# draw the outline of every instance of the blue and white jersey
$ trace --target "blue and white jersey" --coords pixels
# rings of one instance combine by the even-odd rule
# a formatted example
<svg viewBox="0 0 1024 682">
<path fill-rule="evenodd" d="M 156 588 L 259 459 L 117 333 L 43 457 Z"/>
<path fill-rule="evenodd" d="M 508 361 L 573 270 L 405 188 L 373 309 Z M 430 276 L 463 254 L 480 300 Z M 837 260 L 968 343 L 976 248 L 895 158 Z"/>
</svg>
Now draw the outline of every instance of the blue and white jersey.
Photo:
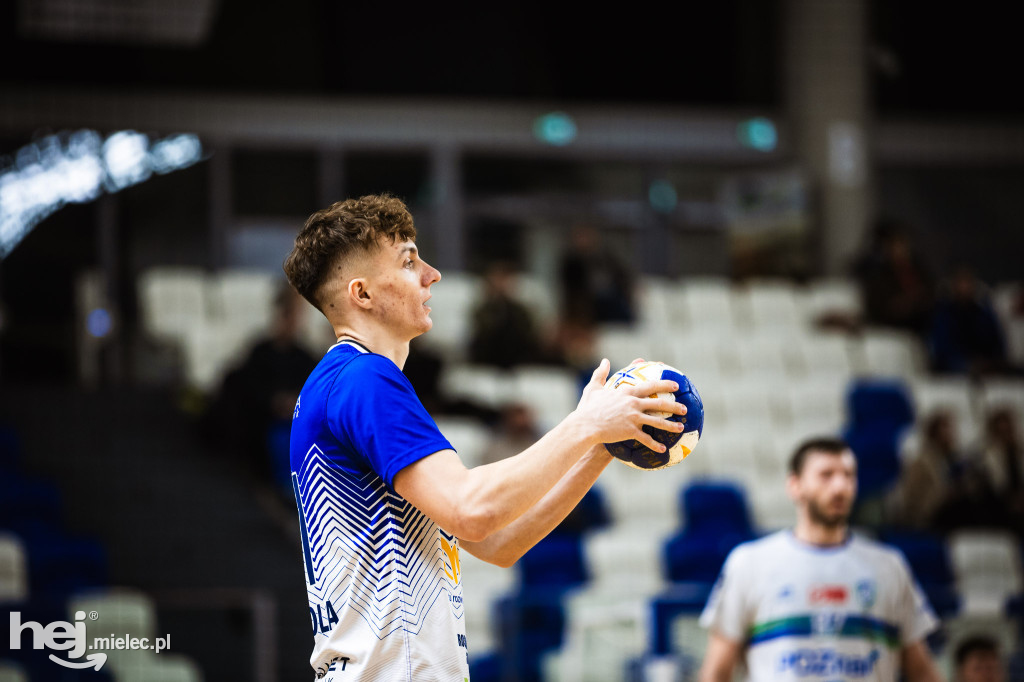
<svg viewBox="0 0 1024 682">
<path fill-rule="evenodd" d="M 920 641 L 939 624 L 898 551 L 853 535 L 841 546 L 822 548 L 805 544 L 787 530 L 736 547 L 729 556 L 701 618 L 701 624 L 734 641 L 745 643 L 749 679 L 753 682 L 821 681 L 898 681 L 901 648 Z"/>
<path fill-rule="evenodd" d="M 317 678 L 339 682 L 378 680 L 388 682 L 422 680 L 462 682 L 469 678 L 458 541 L 392 490 L 394 476 L 404 467 L 432 453 L 452 448 L 421 404 L 408 380 L 391 360 L 351 342 L 341 342 L 328 351 L 305 383 L 295 408 L 291 430 L 290 453 L 293 485 L 299 508 L 309 609 L 315 639 L 311 662 Z"/>
</svg>

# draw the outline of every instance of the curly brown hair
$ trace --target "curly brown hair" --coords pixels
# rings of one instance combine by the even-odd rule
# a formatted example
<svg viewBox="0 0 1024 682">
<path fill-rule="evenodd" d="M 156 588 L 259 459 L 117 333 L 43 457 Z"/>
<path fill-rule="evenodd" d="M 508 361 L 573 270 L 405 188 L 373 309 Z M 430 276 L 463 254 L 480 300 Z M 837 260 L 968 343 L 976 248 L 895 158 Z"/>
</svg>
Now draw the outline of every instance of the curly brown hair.
<svg viewBox="0 0 1024 682">
<path fill-rule="evenodd" d="M 354 253 L 375 251 L 386 237 L 390 242 L 415 240 L 416 232 L 411 215 L 402 200 L 386 194 L 381 194 L 340 201 L 311 215 L 296 237 L 293 249 L 284 261 L 283 268 L 289 282 L 306 300 L 323 312 L 322 291 L 332 271 L 345 259 Z"/>
</svg>

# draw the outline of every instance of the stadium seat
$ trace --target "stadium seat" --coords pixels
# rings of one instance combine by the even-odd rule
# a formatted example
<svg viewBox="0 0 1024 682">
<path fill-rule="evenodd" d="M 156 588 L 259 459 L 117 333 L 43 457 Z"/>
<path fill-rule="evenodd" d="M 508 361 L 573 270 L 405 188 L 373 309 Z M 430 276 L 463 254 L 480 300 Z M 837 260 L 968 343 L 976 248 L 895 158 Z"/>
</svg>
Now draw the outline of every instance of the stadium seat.
<svg viewBox="0 0 1024 682">
<path fill-rule="evenodd" d="M 665 655 L 675 652 L 675 639 L 678 629 L 675 623 L 682 617 L 691 619 L 697 617 L 703 609 L 711 592 L 712 584 L 704 582 L 674 583 L 650 602 L 649 607 L 651 611 L 652 632 L 650 650 L 655 655 Z"/>
<path fill-rule="evenodd" d="M 978 403 L 973 394 L 973 389 L 966 377 L 946 377 L 940 378 L 929 377 L 916 380 L 910 383 L 916 413 L 920 424 L 938 410 L 947 410 L 952 414 L 957 425 L 958 445 L 964 447 L 974 443 L 980 435 L 979 421 L 976 407 Z"/>
<path fill-rule="evenodd" d="M 54 598 L 79 590 L 98 587 L 107 584 L 107 555 L 103 545 L 91 539 L 69 535 L 59 526 L 35 519 L 23 519 L 6 525 L 22 541 L 28 561 L 29 594 L 34 598 L 39 597 Z"/>
<path fill-rule="evenodd" d="M 595 599 L 589 595 L 571 595 L 567 601 L 574 604 L 566 607 L 566 632 L 561 650 L 554 656 L 545 659 L 546 679 L 556 679 L 565 682 L 588 682 L 592 680 L 605 680 L 612 682 L 623 681 L 627 662 L 645 652 L 649 639 L 649 619 L 645 609 L 646 599 L 637 597 L 627 598 L 621 592 L 618 598 L 611 594 L 602 595 L 603 599 Z M 585 601 L 576 598 L 583 597 Z"/>
<path fill-rule="evenodd" d="M 470 637 L 470 651 L 473 658 L 480 657 L 496 649 L 497 625 L 494 620 L 494 606 L 502 598 L 512 593 L 515 588 L 515 572 L 483 561 L 464 551 L 460 551 L 460 560 L 467 626 L 466 630 Z"/>
<path fill-rule="evenodd" d="M 748 378 L 756 377 L 767 383 L 774 383 L 777 392 L 779 386 L 784 384 L 791 372 L 787 349 L 792 343 L 793 339 L 754 333 L 740 337 L 734 345 L 735 350 L 734 355 L 735 364 L 733 373 Z"/>
<path fill-rule="evenodd" d="M 987 378 L 983 384 L 981 400 L 983 408 L 986 412 L 996 407 L 1009 407 L 1015 411 L 1019 421 L 1024 417 L 1024 380 L 1007 378 Z"/>
<path fill-rule="evenodd" d="M 803 330 L 804 320 L 801 291 L 791 282 L 784 280 L 756 280 L 750 282 L 737 293 L 735 300 L 735 313 L 755 329 L 772 328 L 782 328 L 790 334 L 797 333 Z"/>
<path fill-rule="evenodd" d="M 0 531 L 0 604 L 11 604 L 21 602 L 29 597 L 27 571 L 27 563 L 24 546 L 20 539 L 13 534 Z"/>
<path fill-rule="evenodd" d="M 932 608 L 939 616 L 944 618 L 953 614 L 958 610 L 960 601 L 949 552 L 943 538 L 926 533 L 893 531 L 880 533 L 879 540 L 900 550 L 906 559 L 916 580 L 927 597 Z"/>
<path fill-rule="evenodd" d="M 450 399 L 465 399 L 487 407 L 497 409 L 516 398 L 515 385 L 509 373 L 490 366 L 463 364 L 451 364 L 445 368 L 439 380 L 441 391 Z"/>
<path fill-rule="evenodd" d="M 729 281 L 724 278 L 688 278 L 683 281 L 681 290 L 682 298 L 685 304 L 687 325 L 689 329 L 703 329 L 730 330 L 735 326 L 733 310 L 733 294 Z"/>
<path fill-rule="evenodd" d="M 861 348 L 863 356 L 863 362 L 860 373 L 865 376 L 874 377 L 901 377 L 908 378 L 922 375 L 925 366 L 923 349 L 919 340 L 909 333 L 892 330 L 870 329 L 863 333 Z"/>
<path fill-rule="evenodd" d="M 0 682 L 29 682 L 29 678 L 27 672 L 23 667 L 12 661 L 9 662 L 0 660 Z"/>
<path fill-rule="evenodd" d="M 809 285 L 805 300 L 805 312 L 808 322 L 812 323 L 825 315 L 832 314 L 840 314 L 856 319 L 861 316 L 862 311 L 860 294 L 854 281 L 849 279 L 821 279 L 813 282 Z"/>
<path fill-rule="evenodd" d="M 462 356 L 470 335 L 472 309 L 481 287 L 479 277 L 464 272 L 446 272 L 441 280 L 431 287 L 431 298 L 428 304 L 431 309 L 431 317 L 434 323 L 431 332 L 424 337 L 424 341 L 443 353 L 447 357 L 454 360 Z"/>
<path fill-rule="evenodd" d="M 257 336 L 267 332 L 273 315 L 274 296 L 284 282 L 282 278 L 271 272 L 264 270 L 234 269 L 228 268 L 210 275 L 207 284 L 209 295 L 210 318 L 223 321 L 248 335 Z"/>
<path fill-rule="evenodd" d="M 790 416 L 790 429 L 776 429 L 775 432 L 789 441 L 789 445 L 795 447 L 800 440 L 817 435 L 838 434 L 847 420 L 846 409 L 844 403 L 848 388 L 846 383 L 826 378 L 809 376 L 801 380 L 795 380 L 787 386 L 787 390 L 777 394 L 774 399 L 787 404 Z"/>
<path fill-rule="evenodd" d="M 152 599 L 139 590 L 124 588 L 108 588 L 97 590 L 83 591 L 72 596 L 67 605 L 68 617 L 73 617 L 76 612 L 81 611 L 87 613 L 96 612 L 99 617 L 94 621 L 90 621 L 89 627 L 101 633 L 115 633 L 150 639 L 156 635 L 156 609 Z"/>
<path fill-rule="evenodd" d="M 500 648 L 498 652 L 504 665 L 501 678 L 527 682 L 539 682 L 541 678 L 541 660 L 547 652 L 561 646 L 563 642 L 565 620 L 560 601 L 564 591 L 539 588 L 522 590 L 498 601 L 495 608 L 498 617 L 499 629 L 498 641 Z"/>
<path fill-rule="evenodd" d="M 681 285 L 673 280 L 654 277 L 646 277 L 640 283 L 637 289 L 637 299 L 638 321 L 644 328 L 655 330 L 662 334 L 673 333 L 678 329 L 686 329 L 685 308 L 681 295 Z"/>
<path fill-rule="evenodd" d="M 559 312 L 559 302 L 558 297 L 552 295 L 553 287 L 545 283 L 541 278 L 527 274 L 520 274 L 516 279 L 513 289 L 518 299 L 530 310 L 538 329 L 544 330 L 557 324 Z M 444 278 L 447 282 L 447 274 Z"/>
<path fill-rule="evenodd" d="M 531 406 L 541 426 L 541 430 L 545 432 L 556 425 L 577 407 L 580 395 L 576 373 L 570 369 L 551 366 L 522 366 L 513 370 L 514 393 L 518 401 Z"/>
<path fill-rule="evenodd" d="M 611 372 L 616 371 L 639 357 L 645 359 L 666 357 L 665 349 L 664 336 L 653 334 L 640 334 L 635 326 L 627 325 L 601 325 L 597 330 L 595 342 L 595 352 L 598 357 L 608 358 L 611 364 Z"/>
<path fill-rule="evenodd" d="M 253 331 L 244 327 L 234 325 L 224 320 L 210 319 L 192 326 L 183 332 L 181 339 L 184 352 L 186 376 L 189 385 L 204 392 L 209 392 L 217 389 L 225 374 L 235 365 L 240 364 L 250 350 L 256 338 Z"/>
<path fill-rule="evenodd" d="M 689 471 L 690 460 L 706 454 L 701 449 L 703 445 L 699 445 L 697 450 L 682 463 L 673 468 L 671 472 L 647 472 L 637 470 L 615 461 L 607 467 L 595 487 L 602 492 L 611 520 L 616 524 L 642 523 L 652 528 L 669 529 L 677 527 L 679 519 L 676 513 L 675 504 L 684 477 Z"/>
<path fill-rule="evenodd" d="M 516 564 L 521 586 L 527 590 L 535 588 L 559 591 L 564 591 L 582 584 L 587 580 L 587 571 L 584 563 L 581 537 L 576 535 L 552 533 L 532 547 Z"/>
<path fill-rule="evenodd" d="M 141 274 L 138 283 L 139 301 L 143 328 L 156 338 L 171 341 L 180 341 L 188 328 L 201 324 L 210 317 L 206 274 L 201 268 L 185 267 L 158 267 L 147 270 Z"/>
<path fill-rule="evenodd" d="M 1022 576 L 1020 548 L 1015 537 L 1009 533 L 994 531 L 958 531 L 949 538 L 949 545 L 959 592 L 962 598 L 962 612 L 966 615 L 997 615 L 1003 613 L 1011 599 L 1020 595 L 1024 589 L 1024 580 Z"/>
<path fill-rule="evenodd" d="M 471 417 L 449 416 L 439 416 L 434 420 L 440 431 L 449 441 L 467 467 L 472 467 L 483 463 L 486 455 L 486 449 L 491 438 L 491 431 L 477 419 Z"/>
<path fill-rule="evenodd" d="M 645 524 L 634 523 L 616 525 L 584 536 L 583 548 L 588 574 L 591 580 L 590 586 L 620 592 L 653 593 L 661 588 L 663 581 L 660 549 L 671 531 L 667 528 L 651 527 Z"/>
<path fill-rule="evenodd" d="M 667 542 L 664 549 L 664 555 L 667 578 L 673 582 L 700 583 L 709 586 L 716 580 L 727 555 L 736 545 L 755 538 L 743 489 L 731 484 L 705 482 L 691 484 L 682 492 L 681 497 L 685 525 L 682 531 Z"/>
<path fill-rule="evenodd" d="M 864 379 L 855 382 L 849 391 L 847 400 L 849 420 L 843 432 L 844 437 L 858 459 L 858 493 L 863 498 L 878 494 L 892 484 L 900 475 L 899 445 L 901 437 L 914 420 L 913 408 L 906 387 L 901 381 Z"/>
<path fill-rule="evenodd" d="M 854 366 L 851 360 L 850 343 L 845 336 L 834 334 L 814 334 L 793 339 L 788 347 L 789 357 L 793 367 L 802 369 L 802 373 L 809 378 L 818 378 L 823 376 L 848 378 L 853 376 Z"/>
</svg>

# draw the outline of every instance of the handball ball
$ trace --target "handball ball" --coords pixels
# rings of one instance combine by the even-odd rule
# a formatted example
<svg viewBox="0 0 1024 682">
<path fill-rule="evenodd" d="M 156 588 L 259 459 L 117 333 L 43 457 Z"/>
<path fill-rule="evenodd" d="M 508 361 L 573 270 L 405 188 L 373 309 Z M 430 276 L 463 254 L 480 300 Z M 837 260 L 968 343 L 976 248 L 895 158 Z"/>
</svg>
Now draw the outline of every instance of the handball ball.
<svg viewBox="0 0 1024 682">
<path fill-rule="evenodd" d="M 683 433 L 662 430 L 649 425 L 643 426 L 643 430 L 668 448 L 665 452 L 657 452 L 636 440 L 630 440 L 606 444 L 609 453 L 629 466 L 639 469 L 654 470 L 665 468 L 679 463 L 689 455 L 696 446 L 702 432 L 704 417 L 703 403 L 696 388 L 690 380 L 678 370 L 661 362 L 641 361 L 632 364 L 613 374 L 606 383 L 606 387 L 614 388 L 637 385 L 644 382 L 664 379 L 676 381 L 680 389 L 673 393 L 659 393 L 657 397 L 683 403 L 687 409 L 685 416 L 662 412 L 651 412 L 658 416 L 667 417 L 671 414 L 670 421 L 681 421 L 685 425 Z"/>
</svg>

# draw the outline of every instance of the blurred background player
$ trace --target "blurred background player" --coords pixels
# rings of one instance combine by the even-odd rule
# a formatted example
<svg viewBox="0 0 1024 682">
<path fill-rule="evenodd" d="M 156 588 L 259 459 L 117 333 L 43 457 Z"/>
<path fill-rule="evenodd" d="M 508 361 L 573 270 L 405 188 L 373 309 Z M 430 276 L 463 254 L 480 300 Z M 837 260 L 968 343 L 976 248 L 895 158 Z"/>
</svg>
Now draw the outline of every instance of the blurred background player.
<svg viewBox="0 0 1024 682">
<path fill-rule="evenodd" d="M 984 635 L 977 635 L 966 638 L 957 645 L 954 653 L 955 675 L 955 682 L 1002 682 L 1006 679 L 998 645 L 995 639 Z"/>
<path fill-rule="evenodd" d="M 403 372 L 411 340 L 432 328 L 428 302 L 441 274 L 419 257 L 412 218 L 402 201 L 388 196 L 366 196 L 333 204 L 309 217 L 283 267 L 292 285 L 330 320 L 338 339 L 310 375 L 295 404 L 291 436 L 292 479 L 299 506 L 309 606 L 315 636 L 311 664 L 318 678 L 349 680 L 423 680 L 468 678 L 468 654 L 459 559 L 459 546 L 487 562 L 509 567 L 569 514 L 612 460 L 602 443 L 634 438 L 663 451 L 642 425 L 681 432 L 683 426 L 644 413 L 653 409 L 682 414 L 686 409 L 672 401 L 637 397 L 678 388 L 672 381 L 648 382 L 628 391 L 604 389 L 610 363 L 602 361 L 574 412 L 525 452 L 468 470 L 422 406 Z"/>
<path fill-rule="evenodd" d="M 793 453 L 786 488 L 798 511 L 795 529 L 783 530 L 732 550 L 701 618 L 701 624 L 710 630 L 708 647 L 700 675 L 702 682 L 729 681 L 738 662 L 744 661 L 752 681 L 863 679 L 893 681 L 901 678 L 916 682 L 940 680 L 923 638 L 939 625 L 900 554 L 850 533 L 849 517 L 856 494 L 856 459 L 844 441 L 829 438 L 807 440 Z"/>
</svg>

